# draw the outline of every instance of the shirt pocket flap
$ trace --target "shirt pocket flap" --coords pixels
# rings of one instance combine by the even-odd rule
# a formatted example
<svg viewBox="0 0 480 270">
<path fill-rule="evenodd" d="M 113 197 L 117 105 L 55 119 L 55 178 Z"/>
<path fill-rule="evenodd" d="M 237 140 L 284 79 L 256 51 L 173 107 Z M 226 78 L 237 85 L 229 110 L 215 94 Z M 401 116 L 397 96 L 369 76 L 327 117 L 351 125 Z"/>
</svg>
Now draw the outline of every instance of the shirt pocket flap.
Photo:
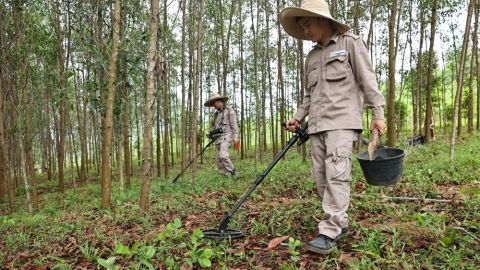
<svg viewBox="0 0 480 270">
<path fill-rule="evenodd" d="M 347 59 L 348 55 L 344 54 L 346 55 L 342 55 L 329 58 L 329 59 L 326 64 L 326 74 L 325 79 L 328 81 L 337 81 L 345 79 L 347 75 L 347 70 L 349 66 Z"/>
</svg>

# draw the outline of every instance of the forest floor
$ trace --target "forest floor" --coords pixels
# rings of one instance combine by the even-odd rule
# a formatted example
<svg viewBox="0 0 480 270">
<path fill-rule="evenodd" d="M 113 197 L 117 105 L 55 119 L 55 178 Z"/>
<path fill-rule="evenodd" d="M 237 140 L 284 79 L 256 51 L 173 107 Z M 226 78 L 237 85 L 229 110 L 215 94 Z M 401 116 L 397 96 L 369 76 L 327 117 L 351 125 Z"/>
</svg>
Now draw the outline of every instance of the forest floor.
<svg viewBox="0 0 480 270">
<path fill-rule="evenodd" d="M 242 161 L 232 149 L 231 156 L 241 174 L 237 180 L 222 177 L 216 173 L 213 148 L 206 151 L 194 183 L 189 178 L 188 169 L 174 186 L 171 181 L 182 168 L 176 164 L 168 180 L 158 176 L 152 180 L 149 211 L 146 215 L 139 209 L 140 185 L 139 175 L 132 177 L 132 186 L 123 192 L 119 192 L 117 178 L 112 187 L 111 208 L 101 208 L 100 176 L 93 173 L 86 183 L 79 184 L 73 189 L 71 179 L 67 180 L 70 186 L 64 194 L 57 193 L 57 181 L 46 182 L 39 179 L 39 207 L 32 216 L 28 216 L 23 189 L 16 191 L 16 208 L 11 214 L 6 203 L 0 204 L 0 269 L 480 269 L 479 241 L 480 237 L 480 160 L 477 155 L 480 148 L 480 135 L 476 133 L 457 138 L 454 167 L 449 164 L 449 142 L 440 135 L 436 142 L 417 146 L 407 146 L 400 143 L 398 147 L 406 150 L 402 177 L 398 185 L 387 187 L 372 186 L 367 183 L 354 153 L 349 214 L 350 233 L 337 240 L 337 246 L 330 255 L 320 255 L 304 250 L 303 244 L 316 236 L 318 221 L 322 219 L 322 207 L 309 171 L 309 159 L 303 161 L 297 149 L 291 149 L 233 215 L 228 225 L 229 229 L 241 231 L 245 237 L 228 241 L 216 241 L 203 238 L 200 229 L 217 228 L 222 220 L 245 194 L 274 158 L 270 152 L 264 154 L 263 161 L 255 160 L 253 154 Z"/>
</svg>

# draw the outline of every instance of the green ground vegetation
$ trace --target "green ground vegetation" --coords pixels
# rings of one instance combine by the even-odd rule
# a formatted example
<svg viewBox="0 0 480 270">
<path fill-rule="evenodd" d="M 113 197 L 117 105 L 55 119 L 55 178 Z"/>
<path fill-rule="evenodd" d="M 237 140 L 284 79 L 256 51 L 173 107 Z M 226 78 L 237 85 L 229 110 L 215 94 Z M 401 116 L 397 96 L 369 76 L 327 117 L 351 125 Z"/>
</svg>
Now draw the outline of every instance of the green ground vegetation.
<svg viewBox="0 0 480 270">
<path fill-rule="evenodd" d="M 88 183 L 69 189 L 63 194 L 56 192 L 56 182 L 40 182 L 40 207 L 33 216 L 28 216 L 24 202 L 18 198 L 24 192 L 18 192 L 16 200 L 19 204 L 13 213 L 7 213 L 7 204 L 0 204 L 0 269 L 262 269 L 480 269 L 479 241 L 480 237 L 480 160 L 477 155 L 480 148 L 480 134 L 474 133 L 457 139 L 454 167 L 449 164 L 449 145 L 447 136 L 437 135 L 437 142 L 413 147 L 399 144 L 406 152 L 402 179 L 394 187 L 375 187 L 367 184 L 354 153 L 352 192 L 349 211 L 350 233 L 338 240 L 338 246 L 329 256 L 313 254 L 302 249 L 302 245 L 317 234 L 317 223 L 322 217 L 322 208 L 309 172 L 309 160 L 304 163 L 297 149 L 292 148 L 248 198 L 235 214 L 229 224 L 229 228 L 241 230 L 246 236 L 242 239 L 218 242 L 203 238 L 201 229 L 217 227 L 222 219 L 253 184 L 255 180 L 273 159 L 259 161 L 255 167 L 252 157 L 241 161 L 234 151 L 231 155 L 241 175 L 236 181 L 216 174 L 213 149 L 206 151 L 204 161 L 199 167 L 197 179 L 192 183 L 187 170 L 176 186 L 171 184 L 171 180 L 153 179 L 151 190 L 151 206 L 148 214 L 142 213 L 138 205 L 140 193 L 139 178 L 135 178 L 132 187 L 121 194 L 114 181 L 111 208 L 101 208 L 99 176 L 92 175 Z M 393 199 L 387 197 L 401 197 L 418 198 L 412 201 Z M 182 168 L 176 167 L 172 172 L 172 179 Z"/>
</svg>

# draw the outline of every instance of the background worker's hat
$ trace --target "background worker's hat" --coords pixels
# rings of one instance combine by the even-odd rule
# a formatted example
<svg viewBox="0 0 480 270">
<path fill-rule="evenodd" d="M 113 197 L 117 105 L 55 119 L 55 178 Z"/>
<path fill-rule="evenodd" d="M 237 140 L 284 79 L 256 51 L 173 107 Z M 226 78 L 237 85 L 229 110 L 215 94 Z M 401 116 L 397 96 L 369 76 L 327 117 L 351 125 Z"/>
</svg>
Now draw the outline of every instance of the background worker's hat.
<svg viewBox="0 0 480 270">
<path fill-rule="evenodd" d="M 219 99 L 221 99 L 223 101 L 224 105 L 228 99 L 228 97 L 226 96 L 221 96 L 221 95 L 217 93 L 213 93 L 210 97 L 204 104 L 204 106 L 208 107 L 212 107 L 215 101 Z"/>
<path fill-rule="evenodd" d="M 280 21 L 283 27 L 288 34 L 298 39 L 309 40 L 300 27 L 297 22 L 297 17 L 322 17 L 331 20 L 333 28 L 338 30 L 339 33 L 347 32 L 350 28 L 349 26 L 338 21 L 333 18 L 330 13 L 328 3 L 324 0 L 303 0 L 300 7 L 288 7 L 282 10 L 280 14 Z"/>
</svg>

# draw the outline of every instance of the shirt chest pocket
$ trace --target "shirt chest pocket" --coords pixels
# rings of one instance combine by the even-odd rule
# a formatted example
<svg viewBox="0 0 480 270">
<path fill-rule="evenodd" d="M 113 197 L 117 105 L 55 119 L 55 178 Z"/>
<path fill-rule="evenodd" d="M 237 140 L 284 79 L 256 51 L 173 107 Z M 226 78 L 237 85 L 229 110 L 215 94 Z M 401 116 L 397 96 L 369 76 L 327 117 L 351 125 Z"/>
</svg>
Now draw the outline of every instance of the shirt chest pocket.
<svg viewBox="0 0 480 270">
<path fill-rule="evenodd" d="M 326 69 L 325 80 L 328 81 L 339 81 L 345 79 L 347 76 L 347 72 L 349 68 L 349 64 L 347 59 L 348 55 L 347 54 L 334 57 L 329 58 L 327 62 L 326 63 Z"/>
</svg>

